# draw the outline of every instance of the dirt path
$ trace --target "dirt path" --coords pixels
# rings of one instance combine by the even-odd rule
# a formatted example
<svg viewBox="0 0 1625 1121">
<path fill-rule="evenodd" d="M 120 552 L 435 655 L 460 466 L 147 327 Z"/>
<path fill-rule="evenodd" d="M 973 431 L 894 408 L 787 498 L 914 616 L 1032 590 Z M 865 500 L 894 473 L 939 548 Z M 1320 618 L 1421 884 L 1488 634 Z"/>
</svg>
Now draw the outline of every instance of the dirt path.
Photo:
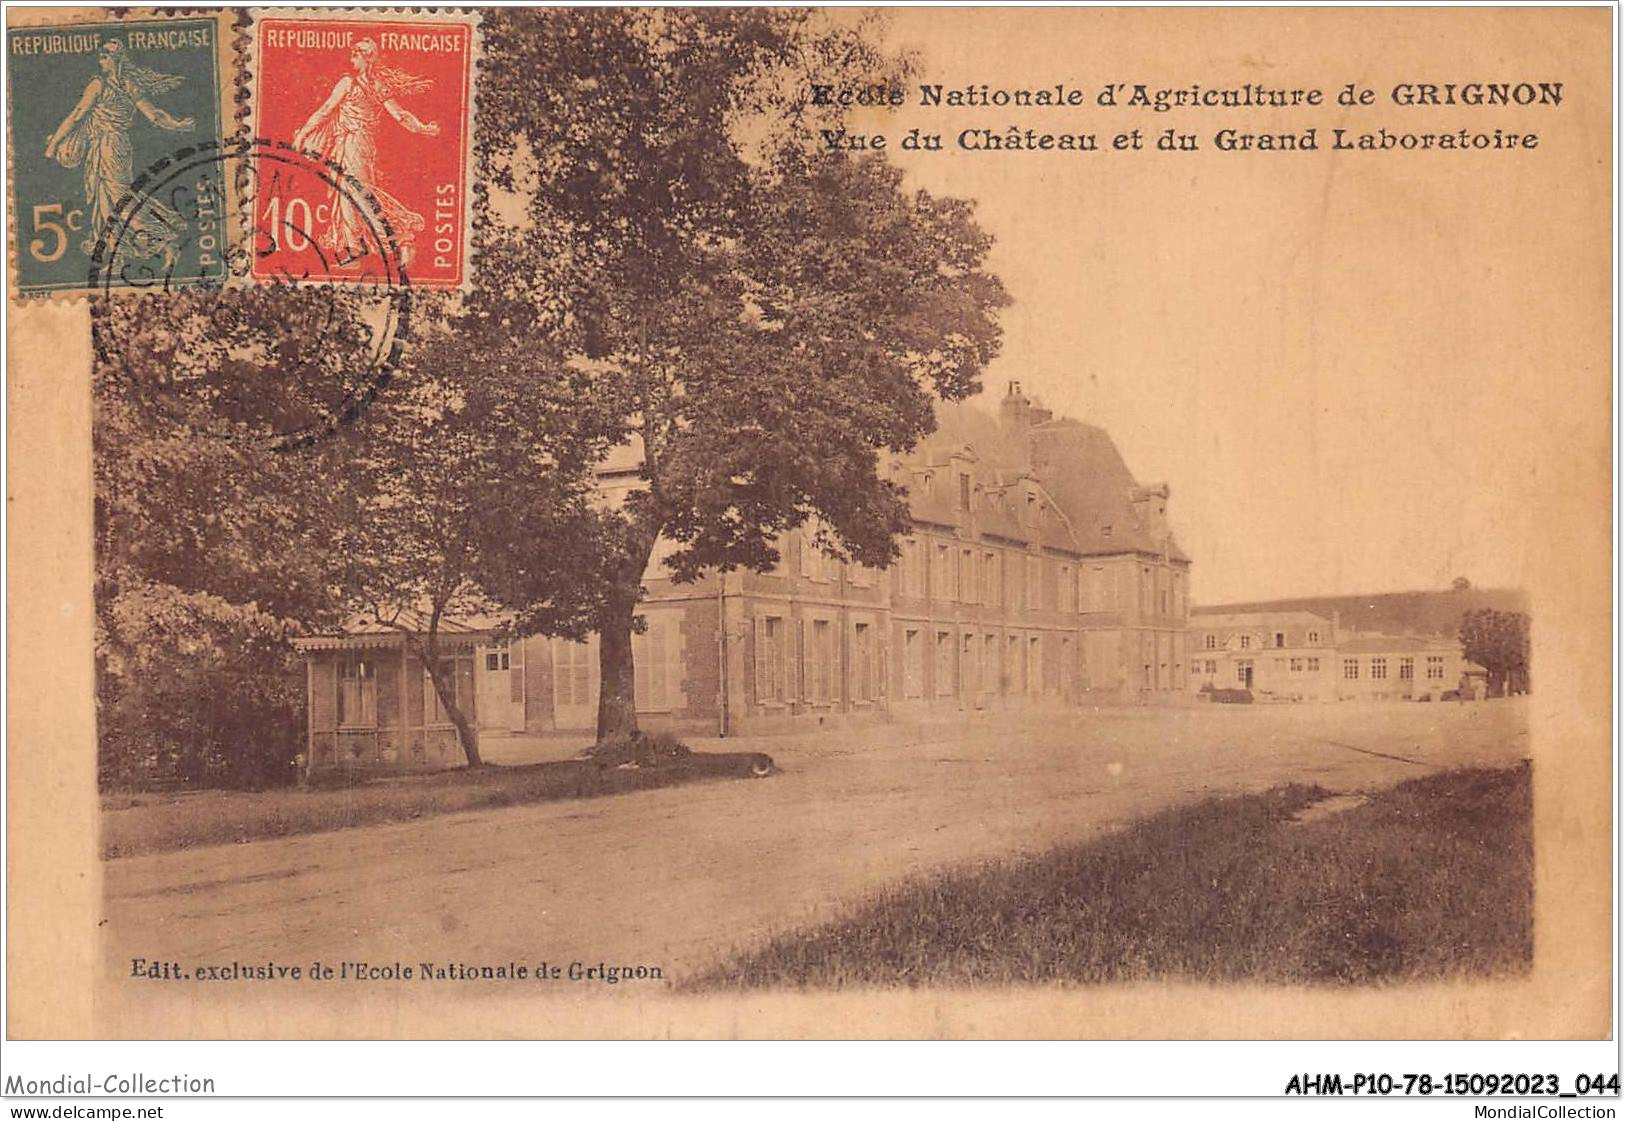
<svg viewBox="0 0 1625 1121">
<path fill-rule="evenodd" d="M 752 741 L 776 756 L 784 772 L 768 780 L 720 782 L 593 800 L 470 812 L 409 823 L 110 861 L 106 866 L 106 941 L 111 964 L 139 957 L 184 963 L 392 961 L 657 964 L 670 981 L 768 933 L 828 914 L 839 905 L 914 872 L 1087 838 L 1131 818 L 1183 801 L 1300 780 L 1343 792 L 1385 786 L 1441 766 L 1509 763 L 1528 754 L 1524 706 L 1517 700 L 1463 706 L 1415 704 L 1098 710 L 1010 724 L 894 725 L 818 738 Z"/>
</svg>

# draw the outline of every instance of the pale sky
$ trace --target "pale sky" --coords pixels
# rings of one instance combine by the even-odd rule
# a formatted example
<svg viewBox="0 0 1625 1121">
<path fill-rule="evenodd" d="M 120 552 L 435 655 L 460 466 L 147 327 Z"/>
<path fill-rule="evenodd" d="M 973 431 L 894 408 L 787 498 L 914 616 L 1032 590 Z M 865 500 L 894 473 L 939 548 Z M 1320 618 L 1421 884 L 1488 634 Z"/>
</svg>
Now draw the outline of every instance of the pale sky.
<svg viewBox="0 0 1625 1121">
<path fill-rule="evenodd" d="M 1439 35 L 1438 14 L 1381 10 L 1008 10 L 895 11 L 896 42 L 918 50 L 920 71 L 904 109 L 864 114 L 860 124 L 898 137 L 912 124 L 945 133 L 950 150 L 929 155 L 890 151 L 915 186 L 979 199 L 981 221 L 998 239 L 991 265 L 1010 289 L 1004 352 L 985 377 L 989 407 L 1013 378 L 1055 410 L 1108 428 L 1141 481 L 1171 484 L 1170 519 L 1193 564 L 1195 602 L 1447 586 L 1459 574 L 1482 586 L 1524 584 L 1547 490 L 1568 477 L 1546 459 L 1580 409 L 1609 407 L 1605 377 L 1597 401 L 1578 404 L 1560 381 L 1597 362 L 1606 371 L 1607 266 L 1606 176 L 1584 174 L 1609 155 L 1608 21 L 1574 26 L 1512 9 L 1487 10 Z M 1165 86 L 1261 84 L 1336 89 L 1355 80 L 1379 91 L 1374 108 L 1263 112 L 918 108 L 918 81 L 1020 87 L 1068 83 L 1094 94 L 1106 80 Z M 1542 146 L 1531 153 L 1217 153 L 1211 136 L 1227 124 L 1255 130 L 1317 127 L 1324 147 L 1334 126 L 1363 130 L 1539 130 Z M 955 152 L 959 129 L 1014 124 L 1057 132 L 1099 132 L 1103 148 L 1118 131 L 1175 128 L 1200 135 L 1200 153 Z M 1397 109 L 1387 98 L 1396 81 L 1502 80 L 1564 80 L 1560 109 Z"/>
</svg>

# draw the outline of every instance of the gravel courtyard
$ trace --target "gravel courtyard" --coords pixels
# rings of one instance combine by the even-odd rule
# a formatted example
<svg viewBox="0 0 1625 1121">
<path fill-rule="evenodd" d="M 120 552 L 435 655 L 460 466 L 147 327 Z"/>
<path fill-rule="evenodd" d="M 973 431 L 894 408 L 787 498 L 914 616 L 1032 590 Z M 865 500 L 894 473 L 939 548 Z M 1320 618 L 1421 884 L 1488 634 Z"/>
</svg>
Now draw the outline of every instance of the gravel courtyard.
<svg viewBox="0 0 1625 1121">
<path fill-rule="evenodd" d="M 1385 787 L 1448 766 L 1509 764 L 1528 755 L 1525 700 L 1469 704 L 1372 704 L 1075 709 L 1018 719 L 998 715 L 892 724 L 815 736 L 730 739 L 726 748 L 768 750 L 783 772 L 766 780 L 709 783 L 598 799 L 458 813 L 414 822 L 106 861 L 104 934 L 110 973 L 128 975 L 133 957 L 182 963 L 353 961 L 655 965 L 669 984 L 775 932 L 798 926 L 911 873 L 1087 839 L 1146 813 L 1217 794 L 1260 790 L 1289 781 L 1313 782 L 1342 793 Z"/>
</svg>

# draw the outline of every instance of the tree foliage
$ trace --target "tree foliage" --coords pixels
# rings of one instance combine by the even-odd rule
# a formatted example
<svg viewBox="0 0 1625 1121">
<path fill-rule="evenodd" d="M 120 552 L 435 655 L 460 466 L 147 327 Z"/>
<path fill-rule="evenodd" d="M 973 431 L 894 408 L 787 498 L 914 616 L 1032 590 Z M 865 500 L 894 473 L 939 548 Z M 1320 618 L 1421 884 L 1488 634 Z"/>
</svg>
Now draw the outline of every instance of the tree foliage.
<svg viewBox="0 0 1625 1121">
<path fill-rule="evenodd" d="M 1525 614 L 1484 608 L 1465 612 L 1461 620 L 1460 635 L 1464 657 L 1484 667 L 1488 672 L 1492 691 L 1500 693 L 1527 691 L 1529 684 L 1530 654 L 1529 617 Z"/>
<path fill-rule="evenodd" d="M 643 574 L 657 536 L 676 543 L 670 563 L 680 580 L 710 569 L 769 568 L 782 532 L 812 523 L 819 547 L 840 558 L 884 566 L 908 522 L 903 493 L 877 470 L 883 456 L 908 449 L 933 428 L 933 403 L 968 396 L 998 349 L 1003 288 L 984 266 L 990 243 L 967 202 L 906 190 L 899 172 L 879 158 L 817 152 L 817 129 L 838 125 L 841 110 L 808 104 L 810 81 L 870 81 L 903 73 L 904 62 L 883 56 L 863 20 L 788 9 L 503 9 L 486 13 L 476 148 L 473 288 L 455 297 L 417 301 L 414 344 L 386 387 L 378 383 L 376 297 L 345 289 L 257 288 L 120 300 L 101 307 L 96 323 L 97 646 L 104 778 L 252 782 L 285 775 L 301 741 L 303 681 L 288 640 L 362 614 L 409 635 L 475 763 L 475 734 L 439 667 L 442 620 L 500 611 L 509 635 L 601 633 L 601 738 L 636 730 L 631 649 Z M 594 488 L 593 465 L 618 446 L 641 455 L 638 485 L 610 499 Z"/>
<path fill-rule="evenodd" d="M 532 347 L 459 313 L 437 317 L 429 336 L 373 407 L 337 437 L 346 466 L 348 504 L 333 528 L 334 545 L 342 559 L 341 594 L 346 605 L 372 622 L 396 628 L 422 664 L 455 728 L 469 765 L 481 764 L 472 715 L 458 705 L 452 676 L 443 670 L 443 625 L 448 619 L 500 615 L 499 633 L 514 637 L 538 633 L 580 637 L 590 622 L 595 586 L 587 577 L 598 566 L 591 467 L 608 450 L 590 402 L 582 401 L 586 376 L 561 364 L 543 368 Z"/>
<path fill-rule="evenodd" d="M 287 639 L 303 628 L 336 625 L 340 607 L 332 592 L 337 571 L 326 534 L 339 506 L 315 452 L 288 456 L 277 451 L 277 434 L 314 422 L 357 367 L 366 332 L 347 304 L 317 292 L 189 292 L 109 302 L 95 310 L 93 382 L 97 645 L 100 756 L 102 781 L 132 784 L 162 781 L 251 785 L 287 779 L 301 740 L 303 674 L 296 675 Z M 332 323 L 323 337 L 299 329 L 309 316 Z"/>
<path fill-rule="evenodd" d="M 815 520 L 818 545 L 834 556 L 883 567 L 908 523 L 904 495 L 876 470 L 882 453 L 907 450 L 933 428 L 933 402 L 967 397 L 998 348 L 1003 286 L 983 267 L 990 243 L 965 202 L 902 190 L 901 173 L 878 158 L 814 152 L 812 134 L 822 124 L 805 100 L 812 81 L 874 76 L 894 66 L 859 31 L 804 11 L 735 9 L 574 11 L 500 10 L 487 24 L 488 69 L 517 77 L 482 98 L 479 142 L 497 188 L 521 198 L 525 217 L 491 239 L 481 260 L 522 278 L 506 295 L 592 373 L 592 396 L 614 419 L 614 437 L 641 454 L 641 484 L 603 518 L 599 740 L 636 732 L 630 636 L 647 561 L 662 534 L 678 546 L 667 561 L 680 581 L 705 570 L 771 566 L 781 532 Z"/>
</svg>

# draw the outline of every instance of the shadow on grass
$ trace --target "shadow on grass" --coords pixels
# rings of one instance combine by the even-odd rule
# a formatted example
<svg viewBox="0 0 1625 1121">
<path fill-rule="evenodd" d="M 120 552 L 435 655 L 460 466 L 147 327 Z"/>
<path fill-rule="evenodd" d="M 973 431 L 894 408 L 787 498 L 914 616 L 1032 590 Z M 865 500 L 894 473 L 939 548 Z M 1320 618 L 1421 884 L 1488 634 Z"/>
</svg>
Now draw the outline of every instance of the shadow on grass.
<svg viewBox="0 0 1625 1121">
<path fill-rule="evenodd" d="M 1295 824 L 1297 814 L 1330 795 L 1318 787 L 1292 785 L 1257 794 L 1215 799 L 1151 816 L 1100 840 L 904 883 L 823 926 L 783 935 L 690 981 L 687 989 L 1123 982 L 1161 978 L 1223 982 L 1362 983 L 1526 971 L 1532 960 L 1532 860 L 1530 780 L 1527 762 L 1506 770 L 1465 769 L 1405 782 L 1344 811 Z"/>
<path fill-rule="evenodd" d="M 772 771 L 772 760 L 759 753 L 693 753 L 638 767 L 607 766 L 599 760 L 569 760 L 514 767 L 497 766 L 379 779 L 330 789 L 297 788 L 260 792 L 200 791 L 177 794 L 110 795 L 103 798 L 102 855 L 104 859 L 175 850 L 211 844 L 237 843 L 409 820 L 467 810 L 606 796 L 701 781 L 762 776 Z"/>
</svg>

